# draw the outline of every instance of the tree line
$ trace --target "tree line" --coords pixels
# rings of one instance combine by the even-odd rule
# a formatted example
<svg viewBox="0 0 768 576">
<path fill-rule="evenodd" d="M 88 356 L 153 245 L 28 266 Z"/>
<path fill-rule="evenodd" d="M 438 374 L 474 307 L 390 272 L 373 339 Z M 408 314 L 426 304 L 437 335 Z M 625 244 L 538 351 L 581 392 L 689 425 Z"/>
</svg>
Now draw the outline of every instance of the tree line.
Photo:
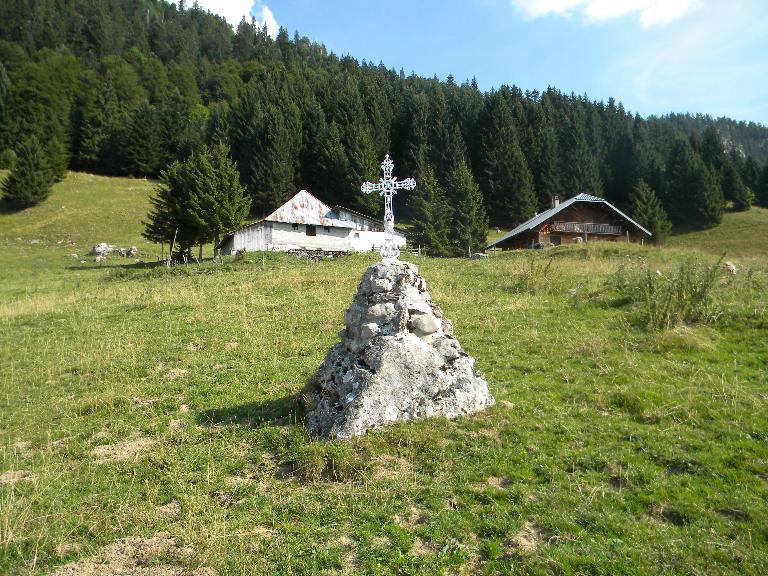
<svg viewBox="0 0 768 576">
<path fill-rule="evenodd" d="M 377 177 L 379 163 L 386 152 L 396 160 L 396 175 L 417 177 L 417 190 L 396 196 L 396 210 L 413 221 L 413 239 L 439 255 L 461 254 L 483 247 L 487 226 L 510 227 L 549 207 L 555 195 L 564 199 L 583 192 L 601 196 L 634 215 L 661 237 L 670 223 L 697 228 L 718 224 L 726 207 L 746 210 L 753 201 L 768 207 L 768 169 L 760 139 L 767 140 L 768 130 L 758 125 L 681 115 L 641 118 L 610 98 L 606 103 L 551 88 L 541 92 L 507 86 L 483 93 L 474 80 L 461 83 L 422 77 L 327 52 L 324 46 L 282 29 L 274 40 L 265 29 L 243 19 L 234 31 L 222 19 L 198 7 L 153 0 L 74 0 L 65 6 L 55 0 L 20 0 L 0 5 L 0 167 L 29 165 L 30 148 L 38 148 L 41 163 L 106 174 L 161 177 L 167 190 L 175 166 L 222 144 L 233 162 L 254 216 L 266 214 L 303 187 L 325 201 L 380 215 L 380 199 L 359 194 L 360 183 Z M 150 237 L 170 242 L 168 223 L 147 229 Z M 212 231 L 200 229 L 198 241 L 210 241 Z"/>
</svg>

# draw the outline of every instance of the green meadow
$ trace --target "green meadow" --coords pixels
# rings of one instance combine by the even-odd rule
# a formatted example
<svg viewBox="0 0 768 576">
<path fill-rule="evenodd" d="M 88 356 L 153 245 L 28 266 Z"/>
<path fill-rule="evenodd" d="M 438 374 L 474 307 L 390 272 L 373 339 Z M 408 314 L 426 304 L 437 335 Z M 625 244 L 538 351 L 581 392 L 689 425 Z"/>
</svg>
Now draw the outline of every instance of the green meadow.
<svg viewBox="0 0 768 576">
<path fill-rule="evenodd" d="M 140 239 L 152 182 L 71 173 L 41 206 L 0 217 L 0 574 L 283 575 L 312 574 L 473 574 L 707 575 L 768 574 L 768 210 L 727 215 L 718 229 L 674 236 L 664 248 L 598 243 L 540 251 L 499 253 L 482 260 L 414 258 L 465 350 L 474 357 L 498 403 L 484 413 L 454 420 L 434 419 L 386 428 L 349 443 L 312 441 L 303 427 L 302 390 L 343 327 L 343 313 L 373 256 L 353 256 L 313 263 L 285 255 L 259 254 L 199 266 L 155 267 L 161 249 Z M 141 262 L 114 256 L 99 264 L 85 254 L 98 242 L 138 247 Z M 722 255 L 739 269 L 731 276 L 718 263 Z M 115 553 L 117 542 L 131 553 Z"/>
</svg>

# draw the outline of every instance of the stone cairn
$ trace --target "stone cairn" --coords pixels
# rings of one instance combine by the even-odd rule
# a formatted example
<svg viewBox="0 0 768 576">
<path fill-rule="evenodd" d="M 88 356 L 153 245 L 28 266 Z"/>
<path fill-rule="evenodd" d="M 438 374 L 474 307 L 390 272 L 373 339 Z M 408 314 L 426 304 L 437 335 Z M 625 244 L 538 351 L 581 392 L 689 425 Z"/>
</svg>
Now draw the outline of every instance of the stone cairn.
<svg viewBox="0 0 768 576">
<path fill-rule="evenodd" d="M 439 307 L 432 302 L 425 281 L 414 264 L 397 260 L 385 260 L 371 266 L 363 276 L 351 305 L 345 314 L 346 328 L 340 332 L 341 342 L 331 348 L 308 388 L 306 399 L 308 405 L 307 424 L 312 435 L 326 439 L 347 439 L 364 434 L 368 430 L 400 421 L 408 421 L 440 415 L 451 418 L 480 411 L 495 403 L 486 383 L 474 368 L 475 360 L 464 352 L 453 335 L 451 322 L 444 318 Z"/>
</svg>

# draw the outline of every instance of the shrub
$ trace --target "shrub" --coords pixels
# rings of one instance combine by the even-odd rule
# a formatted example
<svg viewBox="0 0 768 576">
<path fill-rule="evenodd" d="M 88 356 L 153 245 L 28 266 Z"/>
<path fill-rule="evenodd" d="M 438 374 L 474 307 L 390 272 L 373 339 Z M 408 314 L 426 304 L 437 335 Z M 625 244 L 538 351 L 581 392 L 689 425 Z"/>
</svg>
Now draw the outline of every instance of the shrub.
<svg viewBox="0 0 768 576">
<path fill-rule="evenodd" d="M 50 193 L 53 182 L 51 175 L 48 159 L 38 140 L 33 136 L 24 141 L 19 147 L 17 160 L 13 169 L 4 182 L 2 188 L 3 198 L 12 208 L 21 209 L 27 208 L 35 205 L 46 199 Z"/>
</svg>

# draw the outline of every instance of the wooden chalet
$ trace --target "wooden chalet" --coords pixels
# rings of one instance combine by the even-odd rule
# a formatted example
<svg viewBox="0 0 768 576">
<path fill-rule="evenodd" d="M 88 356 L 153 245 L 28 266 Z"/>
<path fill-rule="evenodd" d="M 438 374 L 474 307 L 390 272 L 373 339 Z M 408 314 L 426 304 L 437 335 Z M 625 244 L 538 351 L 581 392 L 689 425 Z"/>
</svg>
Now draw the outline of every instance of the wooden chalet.
<svg viewBox="0 0 768 576">
<path fill-rule="evenodd" d="M 642 243 L 653 235 L 638 223 L 604 199 L 586 194 L 580 194 L 561 203 L 555 197 L 552 208 L 541 213 L 523 223 L 485 248 L 517 249 L 522 248 L 537 248 L 585 242 L 594 241 L 620 241 Z"/>
</svg>

